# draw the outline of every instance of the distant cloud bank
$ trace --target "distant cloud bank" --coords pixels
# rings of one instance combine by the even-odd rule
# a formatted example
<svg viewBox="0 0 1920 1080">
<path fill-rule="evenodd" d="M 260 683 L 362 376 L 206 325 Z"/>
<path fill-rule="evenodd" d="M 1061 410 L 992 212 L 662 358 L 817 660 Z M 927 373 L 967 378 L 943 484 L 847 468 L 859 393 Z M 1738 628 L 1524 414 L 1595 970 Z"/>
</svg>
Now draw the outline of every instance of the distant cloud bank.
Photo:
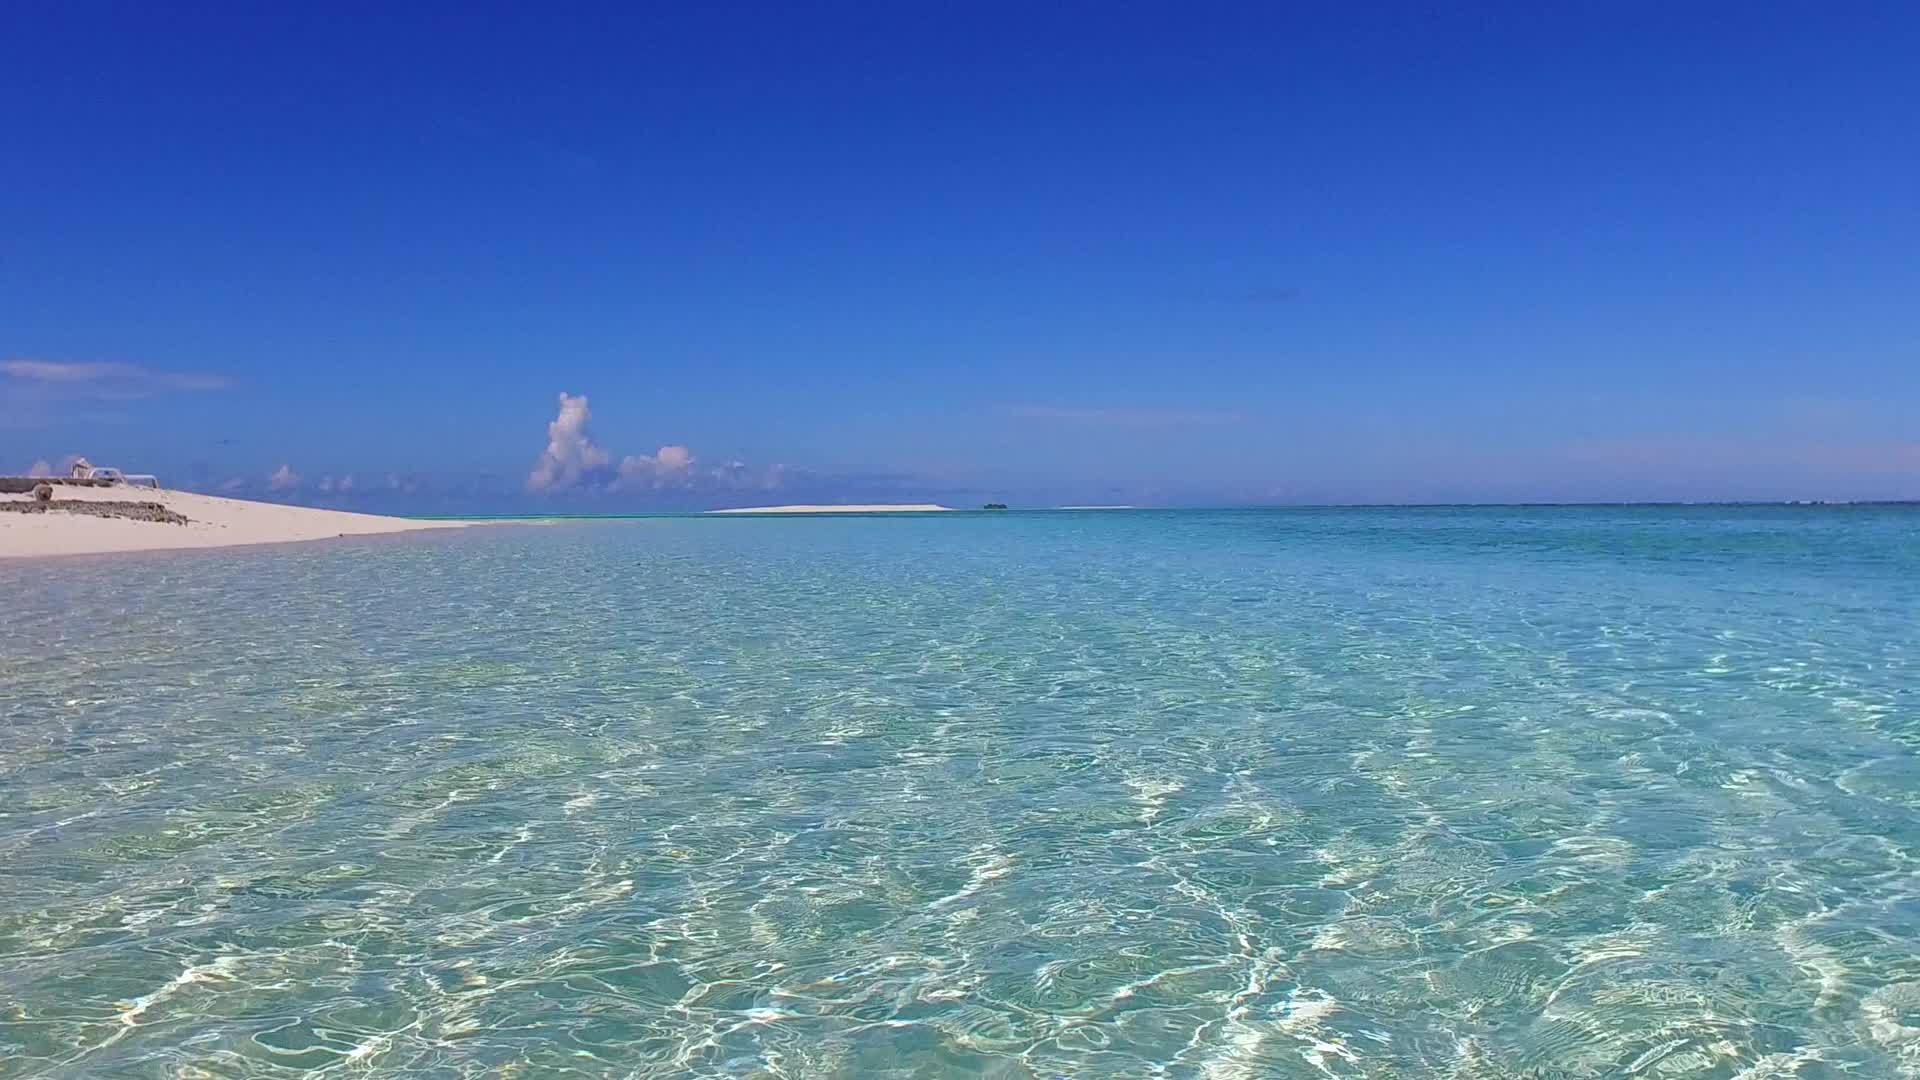
<svg viewBox="0 0 1920 1080">
<path fill-rule="evenodd" d="M 1099 426 L 1139 428 L 1218 426 L 1242 423 L 1245 418 L 1242 413 L 1227 411 L 1144 408 L 1084 407 L 1028 404 L 1012 406 L 1007 412 L 1017 419 L 1071 423 Z"/>
<path fill-rule="evenodd" d="M 1786 437 L 1764 439 L 1747 437 L 1644 437 L 1638 438 L 1580 440 L 1566 445 L 1563 452 L 1574 462 L 1591 465 L 1617 466 L 1650 471 L 1731 469 L 1800 468 L 1827 470 L 1841 474 L 1878 475 L 1920 475 L 1920 443 L 1894 440 L 1868 441 L 1805 440 Z"/>
</svg>

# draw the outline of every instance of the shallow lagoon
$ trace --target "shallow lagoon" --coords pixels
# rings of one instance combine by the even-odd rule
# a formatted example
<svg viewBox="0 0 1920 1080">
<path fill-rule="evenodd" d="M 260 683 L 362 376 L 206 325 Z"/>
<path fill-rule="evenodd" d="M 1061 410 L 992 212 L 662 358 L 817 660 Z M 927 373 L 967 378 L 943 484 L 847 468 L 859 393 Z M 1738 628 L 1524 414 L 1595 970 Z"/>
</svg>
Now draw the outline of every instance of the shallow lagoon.
<svg viewBox="0 0 1920 1080">
<path fill-rule="evenodd" d="M 0 1076 L 235 1076 L 360 1068 L 382 1075 L 1898 1076 L 1920 1067 L 1920 513 L 1903 509 L 1679 507 L 1068 513 L 574 522 L 277 548 L 0 565 L 7 606 L 0 658 Z"/>
</svg>

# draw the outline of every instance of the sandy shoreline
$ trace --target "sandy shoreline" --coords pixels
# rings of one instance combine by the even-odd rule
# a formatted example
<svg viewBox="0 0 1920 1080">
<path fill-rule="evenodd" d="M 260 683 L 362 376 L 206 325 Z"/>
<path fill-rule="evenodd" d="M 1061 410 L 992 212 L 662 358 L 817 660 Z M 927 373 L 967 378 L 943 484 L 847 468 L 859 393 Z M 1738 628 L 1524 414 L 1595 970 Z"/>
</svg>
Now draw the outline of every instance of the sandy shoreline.
<svg viewBox="0 0 1920 1080">
<path fill-rule="evenodd" d="M 470 523 L 455 521 L 429 521 L 239 500 L 179 491 L 133 487 L 84 488 L 56 486 L 55 501 L 154 501 L 190 519 L 187 525 L 98 517 L 57 512 L 28 514 L 0 512 L 0 559 L 232 547 L 462 527 Z M 31 495 L 0 495 L 0 502 L 30 501 Z"/>
<path fill-rule="evenodd" d="M 811 514 L 844 513 L 931 512 L 951 512 L 954 508 L 933 504 L 871 504 L 849 505 L 821 504 L 797 504 L 774 506 L 738 508 L 705 511 L 711 514 Z"/>
</svg>

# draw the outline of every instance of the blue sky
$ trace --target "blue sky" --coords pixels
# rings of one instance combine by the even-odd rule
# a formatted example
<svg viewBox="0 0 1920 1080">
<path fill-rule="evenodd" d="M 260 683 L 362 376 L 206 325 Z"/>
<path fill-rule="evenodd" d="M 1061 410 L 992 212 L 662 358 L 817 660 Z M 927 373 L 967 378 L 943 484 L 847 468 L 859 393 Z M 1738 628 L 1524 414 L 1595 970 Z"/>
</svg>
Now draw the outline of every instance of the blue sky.
<svg viewBox="0 0 1920 1080">
<path fill-rule="evenodd" d="M 678 5 L 661 11 L 352 5 L 266 15 L 237 5 L 13 5 L 0 29 L 0 469 L 81 453 L 201 486 L 291 499 L 450 509 L 610 509 L 864 498 L 1181 503 L 1920 496 L 1920 6 L 1776 4 L 1547 5 L 969 5 Z M 565 393 L 588 399 L 587 444 L 559 431 L 575 464 L 528 491 Z"/>
</svg>

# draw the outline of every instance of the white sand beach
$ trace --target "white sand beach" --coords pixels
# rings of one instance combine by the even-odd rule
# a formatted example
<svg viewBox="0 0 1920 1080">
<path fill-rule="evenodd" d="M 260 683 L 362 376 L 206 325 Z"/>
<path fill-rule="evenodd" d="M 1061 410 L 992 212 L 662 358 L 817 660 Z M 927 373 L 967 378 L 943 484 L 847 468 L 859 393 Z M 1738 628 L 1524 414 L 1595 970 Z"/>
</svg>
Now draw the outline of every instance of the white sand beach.
<svg viewBox="0 0 1920 1080">
<path fill-rule="evenodd" d="M 55 487 L 55 503 L 74 501 L 156 502 L 190 519 L 185 525 L 58 512 L 36 513 L 0 512 L 0 558 L 36 557 L 222 547 L 304 541 L 466 526 L 466 522 L 418 520 L 239 500 L 173 490 L 126 486 L 84 487 L 61 485 Z M 31 495 L 0 495 L 0 502 L 30 502 Z"/>
<path fill-rule="evenodd" d="M 852 513 L 935 512 L 952 512 L 954 508 L 933 504 L 859 504 L 855 505 L 798 504 L 773 506 L 737 508 L 706 511 L 713 514 L 807 514 Z"/>
</svg>

